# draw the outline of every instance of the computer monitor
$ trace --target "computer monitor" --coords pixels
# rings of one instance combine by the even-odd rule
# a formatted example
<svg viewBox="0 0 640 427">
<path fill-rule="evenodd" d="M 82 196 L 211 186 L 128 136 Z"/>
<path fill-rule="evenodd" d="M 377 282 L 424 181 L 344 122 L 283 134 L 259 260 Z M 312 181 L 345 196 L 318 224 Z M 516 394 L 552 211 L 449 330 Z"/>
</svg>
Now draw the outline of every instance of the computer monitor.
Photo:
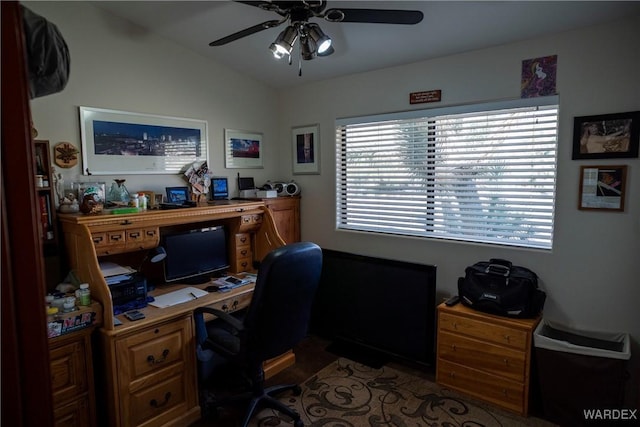
<svg viewBox="0 0 640 427">
<path fill-rule="evenodd" d="M 255 185 L 254 178 L 252 177 L 238 177 L 238 190 L 242 191 L 243 190 L 251 190 L 256 188 Z"/>
<path fill-rule="evenodd" d="M 228 179 L 225 177 L 215 177 L 211 179 L 211 185 L 212 189 L 211 196 L 211 200 L 226 200 L 229 198 Z"/>
</svg>

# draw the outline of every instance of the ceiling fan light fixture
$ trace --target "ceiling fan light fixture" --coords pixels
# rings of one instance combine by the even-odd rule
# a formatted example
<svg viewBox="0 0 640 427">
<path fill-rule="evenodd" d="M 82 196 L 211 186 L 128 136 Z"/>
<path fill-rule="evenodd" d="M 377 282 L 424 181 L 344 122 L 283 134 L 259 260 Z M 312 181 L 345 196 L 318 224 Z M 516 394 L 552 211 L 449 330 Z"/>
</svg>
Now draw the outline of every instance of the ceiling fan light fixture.
<svg viewBox="0 0 640 427">
<path fill-rule="evenodd" d="M 317 24 L 309 24 L 307 25 L 309 35 L 315 43 L 317 47 L 316 51 L 318 55 L 323 55 L 331 46 L 332 42 L 331 38 L 324 33 Z"/>
<path fill-rule="evenodd" d="M 290 55 L 294 45 L 298 37 L 297 30 L 292 26 L 288 26 L 285 30 L 280 33 L 275 41 L 271 44 L 270 49 L 274 56 L 278 59 L 282 58 L 285 54 Z"/>
<path fill-rule="evenodd" d="M 301 56 L 303 60 L 312 60 L 315 56 L 316 51 L 315 47 L 315 43 L 309 37 L 303 36 L 300 40 L 300 48 Z"/>
<path fill-rule="evenodd" d="M 330 55 L 334 53 L 335 51 L 333 46 L 328 46 L 330 47 L 321 53 L 318 52 L 317 55 L 319 57 L 325 57 Z"/>
</svg>

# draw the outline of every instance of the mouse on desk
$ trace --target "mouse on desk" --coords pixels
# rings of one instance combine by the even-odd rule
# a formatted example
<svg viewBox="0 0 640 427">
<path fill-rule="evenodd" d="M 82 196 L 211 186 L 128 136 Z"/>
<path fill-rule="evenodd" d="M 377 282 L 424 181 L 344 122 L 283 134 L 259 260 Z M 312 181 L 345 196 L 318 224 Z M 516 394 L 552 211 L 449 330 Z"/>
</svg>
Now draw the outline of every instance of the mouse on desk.
<svg viewBox="0 0 640 427">
<path fill-rule="evenodd" d="M 208 292 L 214 292 L 219 291 L 219 286 L 213 285 L 209 285 L 211 286 L 207 286 L 204 290 Z"/>
</svg>

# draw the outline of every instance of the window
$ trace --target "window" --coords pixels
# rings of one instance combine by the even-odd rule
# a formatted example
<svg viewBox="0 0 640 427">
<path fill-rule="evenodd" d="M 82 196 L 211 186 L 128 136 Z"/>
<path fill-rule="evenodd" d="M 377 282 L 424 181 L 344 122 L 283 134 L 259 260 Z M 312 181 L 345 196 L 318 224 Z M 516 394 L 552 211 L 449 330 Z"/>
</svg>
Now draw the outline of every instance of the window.
<svg viewBox="0 0 640 427">
<path fill-rule="evenodd" d="M 556 96 L 495 103 L 408 112 L 338 120 L 336 129 L 337 228 L 343 230 L 353 230 L 549 249 L 552 245 L 556 169 L 558 100 Z"/>
</svg>

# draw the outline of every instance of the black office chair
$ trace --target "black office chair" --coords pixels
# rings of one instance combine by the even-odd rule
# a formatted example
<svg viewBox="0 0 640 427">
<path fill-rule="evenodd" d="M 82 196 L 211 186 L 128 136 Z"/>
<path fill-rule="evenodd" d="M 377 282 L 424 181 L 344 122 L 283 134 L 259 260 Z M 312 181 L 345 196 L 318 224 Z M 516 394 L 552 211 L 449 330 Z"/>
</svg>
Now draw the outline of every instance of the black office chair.
<svg viewBox="0 0 640 427">
<path fill-rule="evenodd" d="M 246 427 L 258 408 L 269 407 L 287 415 L 293 419 L 296 427 L 304 426 L 298 413 L 271 396 L 281 391 L 292 390 L 298 395 L 301 389 L 297 384 L 282 385 L 265 388 L 263 362 L 280 355 L 291 349 L 303 339 L 307 333 L 311 308 L 320 278 L 322 265 L 322 251 L 315 243 L 301 242 L 283 246 L 268 253 L 260 264 L 253 297 L 243 319 L 239 319 L 225 312 L 207 307 L 195 309 L 195 316 L 198 359 L 206 363 L 213 351 L 241 368 L 250 380 L 251 390 L 239 397 L 251 399 L 243 424 Z M 203 313 L 215 314 L 218 318 L 205 324 Z M 199 377 L 201 385 L 206 383 L 208 373 L 200 369 Z M 224 402 L 215 401 L 215 406 L 224 406 Z"/>
</svg>

